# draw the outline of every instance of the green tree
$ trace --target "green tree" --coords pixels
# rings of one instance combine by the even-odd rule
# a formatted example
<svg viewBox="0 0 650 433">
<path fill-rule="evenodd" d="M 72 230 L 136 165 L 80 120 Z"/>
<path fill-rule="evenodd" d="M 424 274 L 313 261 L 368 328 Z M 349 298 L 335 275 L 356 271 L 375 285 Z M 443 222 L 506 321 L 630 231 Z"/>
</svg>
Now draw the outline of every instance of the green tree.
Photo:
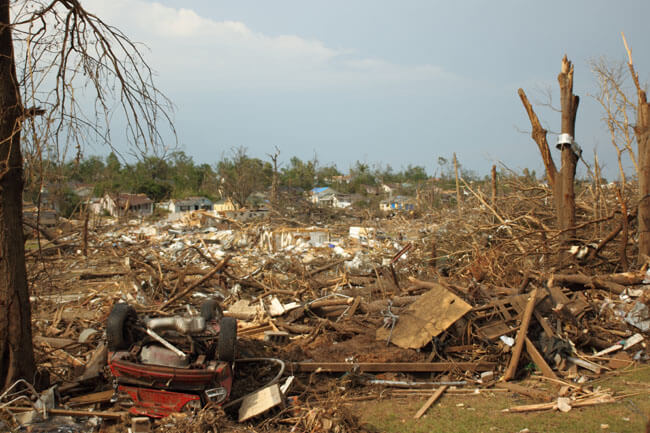
<svg viewBox="0 0 650 433">
<path fill-rule="evenodd" d="M 312 189 L 315 185 L 317 164 L 317 160 L 314 158 L 313 160 L 305 162 L 295 156 L 290 159 L 289 166 L 282 169 L 281 181 L 283 185 L 291 187 L 298 187 L 304 190 Z"/>
<path fill-rule="evenodd" d="M 409 164 L 405 170 L 404 170 L 402 175 L 403 181 L 417 184 L 424 181 L 428 178 L 425 168 L 422 166 L 416 166 Z"/>
<path fill-rule="evenodd" d="M 155 156 L 147 156 L 133 165 L 126 166 L 130 174 L 128 178 L 128 189 L 132 192 L 145 194 L 154 201 L 161 201 L 170 197 L 172 189 L 172 184 L 171 180 L 172 170 L 169 164 L 165 159 Z"/>
<path fill-rule="evenodd" d="M 364 185 L 372 186 L 376 185 L 377 181 L 375 174 L 371 170 L 369 165 L 356 160 L 355 166 L 350 169 L 350 173 L 351 179 L 350 186 L 350 190 L 358 193 L 364 193 Z"/>
<path fill-rule="evenodd" d="M 341 176 L 341 172 L 337 168 L 335 164 L 330 165 L 318 168 L 316 173 L 317 185 L 332 184 L 332 179 L 336 176 Z"/>
<path fill-rule="evenodd" d="M 96 183 L 102 180 L 102 176 L 105 170 L 105 166 L 103 160 L 98 156 L 93 156 L 83 159 L 77 163 L 75 162 L 68 163 L 68 172 L 66 177 L 72 180 L 83 183 Z"/>
<path fill-rule="evenodd" d="M 245 207 L 247 200 L 252 193 L 263 189 L 269 185 L 271 177 L 272 169 L 271 164 L 263 162 L 260 159 L 248 157 L 246 147 L 241 146 L 231 150 L 231 158 L 225 157 L 217 163 L 217 171 L 220 178 L 220 186 L 224 196 L 230 198 L 241 207 Z"/>
</svg>

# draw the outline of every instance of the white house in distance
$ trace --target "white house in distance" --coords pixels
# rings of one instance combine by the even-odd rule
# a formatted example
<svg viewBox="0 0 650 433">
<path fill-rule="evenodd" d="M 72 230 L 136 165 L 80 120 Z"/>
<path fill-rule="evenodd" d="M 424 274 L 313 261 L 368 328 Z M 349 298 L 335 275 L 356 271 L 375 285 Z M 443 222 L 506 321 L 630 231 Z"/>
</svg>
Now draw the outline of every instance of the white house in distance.
<svg viewBox="0 0 650 433">
<path fill-rule="evenodd" d="M 310 192 L 310 201 L 320 207 L 326 207 L 345 208 L 352 205 L 351 195 L 338 193 L 337 191 L 330 187 L 318 187 L 312 189 Z"/>
<path fill-rule="evenodd" d="M 332 188 L 330 187 L 314 187 L 310 192 L 310 201 L 315 204 L 320 204 L 328 198 L 329 198 L 333 195 L 338 193 Z"/>
<path fill-rule="evenodd" d="M 173 199 L 166 202 L 160 206 L 168 210 L 172 213 L 178 213 L 202 210 L 212 210 L 213 202 L 205 197 L 190 197 L 182 199 Z"/>
<path fill-rule="evenodd" d="M 148 198 L 145 194 L 138 194 L 121 193 L 117 194 L 105 194 L 98 203 L 91 205 L 91 209 L 96 213 L 100 213 L 106 210 L 111 216 L 116 217 L 123 216 L 127 214 L 135 214 L 143 216 L 150 215 L 153 213 L 154 204 L 152 200 Z"/>
</svg>

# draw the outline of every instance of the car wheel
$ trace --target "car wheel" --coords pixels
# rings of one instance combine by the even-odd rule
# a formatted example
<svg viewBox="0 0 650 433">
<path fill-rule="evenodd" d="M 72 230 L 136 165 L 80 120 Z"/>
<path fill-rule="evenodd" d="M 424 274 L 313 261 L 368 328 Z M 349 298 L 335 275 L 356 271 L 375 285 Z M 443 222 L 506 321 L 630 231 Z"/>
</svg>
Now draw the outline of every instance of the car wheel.
<svg viewBox="0 0 650 433">
<path fill-rule="evenodd" d="M 223 317 L 220 322 L 220 330 L 218 344 L 218 354 L 220 360 L 228 362 L 234 362 L 235 358 L 237 335 L 237 322 L 235 318 L 229 317 Z"/>
<path fill-rule="evenodd" d="M 200 307 L 201 318 L 202 317 L 208 322 L 213 320 L 220 321 L 223 317 L 223 311 L 218 301 L 214 299 L 208 299 L 203 302 Z"/>
<path fill-rule="evenodd" d="M 128 322 L 134 323 L 137 319 L 137 315 L 133 307 L 125 303 L 116 303 L 108 317 L 106 324 L 106 328 L 108 351 L 114 351 L 125 350 L 129 348 L 133 342 L 132 333 L 127 323 Z"/>
</svg>

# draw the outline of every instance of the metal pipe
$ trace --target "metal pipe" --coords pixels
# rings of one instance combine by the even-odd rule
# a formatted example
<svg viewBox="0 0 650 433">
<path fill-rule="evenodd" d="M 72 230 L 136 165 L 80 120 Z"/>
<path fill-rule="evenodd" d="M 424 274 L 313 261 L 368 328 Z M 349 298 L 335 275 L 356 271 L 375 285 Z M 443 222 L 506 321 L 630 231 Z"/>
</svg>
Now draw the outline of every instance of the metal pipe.
<svg viewBox="0 0 650 433">
<path fill-rule="evenodd" d="M 147 327 L 146 332 L 146 333 L 159 342 L 164 346 L 175 353 L 176 354 L 183 359 L 183 360 L 187 358 L 187 355 L 183 352 L 167 341 L 160 336 L 152 330 L 148 328 Z"/>
<path fill-rule="evenodd" d="M 367 384 L 376 385 L 383 385 L 399 387 L 408 387 L 431 386 L 461 386 L 469 384 L 467 381 L 434 381 L 430 382 L 418 381 L 406 381 L 388 380 L 373 379 L 366 381 Z"/>
<path fill-rule="evenodd" d="M 193 334 L 205 331 L 206 322 L 204 318 L 200 316 L 183 317 L 179 316 L 169 317 L 149 319 L 145 319 L 145 325 L 150 329 L 161 330 L 175 330 L 180 333 L 185 334 Z"/>
</svg>

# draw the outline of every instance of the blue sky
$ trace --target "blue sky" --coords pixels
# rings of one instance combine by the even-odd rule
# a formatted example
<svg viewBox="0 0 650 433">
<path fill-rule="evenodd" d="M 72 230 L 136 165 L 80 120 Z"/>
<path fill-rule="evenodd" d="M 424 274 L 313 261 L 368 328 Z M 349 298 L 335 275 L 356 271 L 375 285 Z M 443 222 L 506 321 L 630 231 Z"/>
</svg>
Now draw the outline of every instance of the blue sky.
<svg viewBox="0 0 650 433">
<path fill-rule="evenodd" d="M 635 65 L 643 82 L 650 80 L 650 55 L 646 46 L 650 1 L 641 0 L 614 2 L 602 0 L 559 1 L 479 0 L 458 2 L 414 0 L 393 1 L 367 0 L 328 1 L 282 0 L 195 1 L 89 0 L 86 7 L 148 47 L 146 57 L 157 73 L 158 86 L 176 103 L 175 119 L 181 147 L 198 162 L 214 163 L 235 146 L 245 146 L 252 156 L 263 158 L 277 146 L 284 162 L 294 155 L 306 160 L 316 155 L 322 164 L 334 163 L 344 171 L 358 160 L 371 164 L 390 164 L 395 170 L 410 164 L 422 165 L 433 174 L 438 156 L 449 158 L 454 151 L 463 166 L 485 175 L 499 161 L 514 169 L 532 168 L 541 174 L 544 168 L 535 144 L 527 133 L 529 123 L 516 91 L 522 86 L 533 101 L 544 102 L 543 89 L 550 88 L 558 103 L 557 76 L 564 53 L 575 63 L 575 91 L 581 98 L 575 135 L 590 162 L 595 147 L 609 179 L 617 177 L 615 153 L 601 119 L 603 113 L 590 95 L 596 92 L 596 83 L 588 62 L 603 55 L 618 62 L 627 59 L 619 32 L 624 31 L 632 48 Z M 548 130 L 559 132 L 559 113 L 537 105 L 537 112 Z"/>
</svg>

